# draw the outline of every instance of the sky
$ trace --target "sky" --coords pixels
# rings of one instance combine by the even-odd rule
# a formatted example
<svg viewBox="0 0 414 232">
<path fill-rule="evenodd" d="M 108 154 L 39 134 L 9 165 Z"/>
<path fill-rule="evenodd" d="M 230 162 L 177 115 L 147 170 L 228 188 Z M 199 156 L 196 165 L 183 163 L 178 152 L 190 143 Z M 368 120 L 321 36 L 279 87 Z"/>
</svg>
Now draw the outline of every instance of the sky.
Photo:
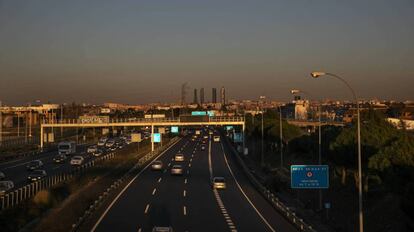
<svg viewBox="0 0 414 232">
<path fill-rule="evenodd" d="M 355 90 L 359 97 L 365 99 L 414 100 L 414 1 L 410 0 L 294 0 L 254 0 L 250 1 L 238 0 L 150 0 L 146 1 L 132 0 L 39 0 L 35 1 L 19 0 L 0 0 L 0 99 L 5 104 L 25 104 L 39 100 L 52 103 L 75 102 L 99 103 L 114 102 L 133 104 L 156 102 L 178 102 L 180 98 L 180 86 L 187 82 L 190 87 L 187 100 L 192 101 L 193 88 L 205 87 L 206 99 L 211 99 L 211 87 L 226 87 L 227 99 L 257 99 L 261 94 L 270 99 L 286 101 L 291 99 L 290 89 L 300 89 L 311 94 L 313 99 L 351 99 L 352 95 L 344 84 L 333 78 L 312 79 L 308 73 L 318 70 L 334 73 L 346 79 Z"/>
</svg>

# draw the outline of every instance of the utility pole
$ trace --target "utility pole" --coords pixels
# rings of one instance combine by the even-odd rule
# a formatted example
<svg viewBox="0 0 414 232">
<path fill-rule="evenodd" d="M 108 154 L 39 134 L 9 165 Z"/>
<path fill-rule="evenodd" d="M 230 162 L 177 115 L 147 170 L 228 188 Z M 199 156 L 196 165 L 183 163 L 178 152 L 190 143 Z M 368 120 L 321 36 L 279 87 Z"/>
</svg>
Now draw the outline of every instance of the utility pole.
<svg viewBox="0 0 414 232">
<path fill-rule="evenodd" d="M 29 115 L 30 113 L 29 120 L 29 137 L 31 140 L 32 134 L 32 113 L 31 104 L 29 104 L 29 111 L 30 109 Z"/>
<path fill-rule="evenodd" d="M 61 106 L 61 111 L 60 114 L 61 112 L 60 121 L 61 125 L 63 122 L 63 103 Z M 61 140 L 63 137 L 63 126 L 61 126 L 60 130 L 61 136 Z"/>
<path fill-rule="evenodd" d="M 261 142 L 261 166 L 264 167 L 264 120 L 263 116 L 264 112 L 262 107 L 262 111 L 261 114 L 262 112 L 261 123 L 261 139 L 262 137 Z"/>
<path fill-rule="evenodd" d="M 20 136 L 20 114 L 18 111 L 17 116 L 17 126 L 18 124 L 17 135 L 19 139 Z"/>
<path fill-rule="evenodd" d="M 280 138 L 280 167 L 282 170 L 283 166 L 283 136 L 282 119 L 282 110 L 280 105 L 279 107 L 279 128 L 280 132 L 279 130 Z"/>
<path fill-rule="evenodd" d="M 2 116 L 2 101 L 0 101 L 0 145 L 2 145 L 3 139 L 3 123 L 2 119 L 3 121 Z"/>
</svg>

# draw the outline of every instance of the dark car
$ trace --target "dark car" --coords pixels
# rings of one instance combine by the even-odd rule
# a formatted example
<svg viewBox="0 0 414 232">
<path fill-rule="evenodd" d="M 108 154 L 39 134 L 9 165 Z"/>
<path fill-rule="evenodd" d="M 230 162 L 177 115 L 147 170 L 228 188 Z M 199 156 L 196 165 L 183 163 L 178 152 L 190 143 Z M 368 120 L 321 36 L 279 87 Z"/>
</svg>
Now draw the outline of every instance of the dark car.
<svg viewBox="0 0 414 232">
<path fill-rule="evenodd" d="M 33 171 L 31 170 L 35 170 L 41 168 L 43 165 L 42 161 L 38 160 L 33 160 L 35 161 L 31 161 L 26 167 L 27 169 Z"/>
<path fill-rule="evenodd" d="M 47 176 L 47 174 L 45 170 L 34 170 L 33 172 L 29 174 L 28 179 L 28 180 L 33 182 L 36 181 L 40 180 Z"/>
<path fill-rule="evenodd" d="M 67 156 L 63 154 L 59 155 L 58 155 L 53 158 L 53 161 L 56 163 L 61 163 L 65 162 L 65 161 L 67 158 Z"/>
</svg>

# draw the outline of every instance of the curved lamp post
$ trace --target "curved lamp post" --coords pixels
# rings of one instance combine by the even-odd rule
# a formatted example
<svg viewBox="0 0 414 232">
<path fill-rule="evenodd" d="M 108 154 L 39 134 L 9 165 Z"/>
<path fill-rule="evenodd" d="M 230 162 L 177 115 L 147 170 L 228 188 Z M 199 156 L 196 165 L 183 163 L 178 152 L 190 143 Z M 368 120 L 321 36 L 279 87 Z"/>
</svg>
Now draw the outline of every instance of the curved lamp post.
<svg viewBox="0 0 414 232">
<path fill-rule="evenodd" d="M 352 92 L 355 103 L 356 101 L 357 109 L 357 130 L 358 162 L 358 187 L 359 209 L 359 231 L 362 232 L 364 227 L 363 224 L 363 208 L 362 187 L 362 170 L 361 149 L 361 143 L 360 122 L 360 111 L 359 102 L 356 94 L 352 87 L 344 79 L 337 75 L 331 73 L 323 72 L 312 72 L 310 75 L 314 78 L 318 78 L 322 76 L 330 76 L 335 78 L 339 80 L 345 84 L 349 89 Z"/>
</svg>

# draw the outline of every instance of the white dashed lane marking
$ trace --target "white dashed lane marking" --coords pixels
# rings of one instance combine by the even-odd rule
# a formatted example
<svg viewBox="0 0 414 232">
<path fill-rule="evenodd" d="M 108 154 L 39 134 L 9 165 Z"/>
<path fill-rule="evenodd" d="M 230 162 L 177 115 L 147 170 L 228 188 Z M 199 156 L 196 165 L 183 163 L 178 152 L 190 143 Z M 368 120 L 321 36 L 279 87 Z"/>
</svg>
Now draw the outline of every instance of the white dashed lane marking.
<svg viewBox="0 0 414 232">
<path fill-rule="evenodd" d="M 150 205 L 148 204 L 147 203 L 144 213 L 147 214 L 148 213 Z"/>
</svg>

